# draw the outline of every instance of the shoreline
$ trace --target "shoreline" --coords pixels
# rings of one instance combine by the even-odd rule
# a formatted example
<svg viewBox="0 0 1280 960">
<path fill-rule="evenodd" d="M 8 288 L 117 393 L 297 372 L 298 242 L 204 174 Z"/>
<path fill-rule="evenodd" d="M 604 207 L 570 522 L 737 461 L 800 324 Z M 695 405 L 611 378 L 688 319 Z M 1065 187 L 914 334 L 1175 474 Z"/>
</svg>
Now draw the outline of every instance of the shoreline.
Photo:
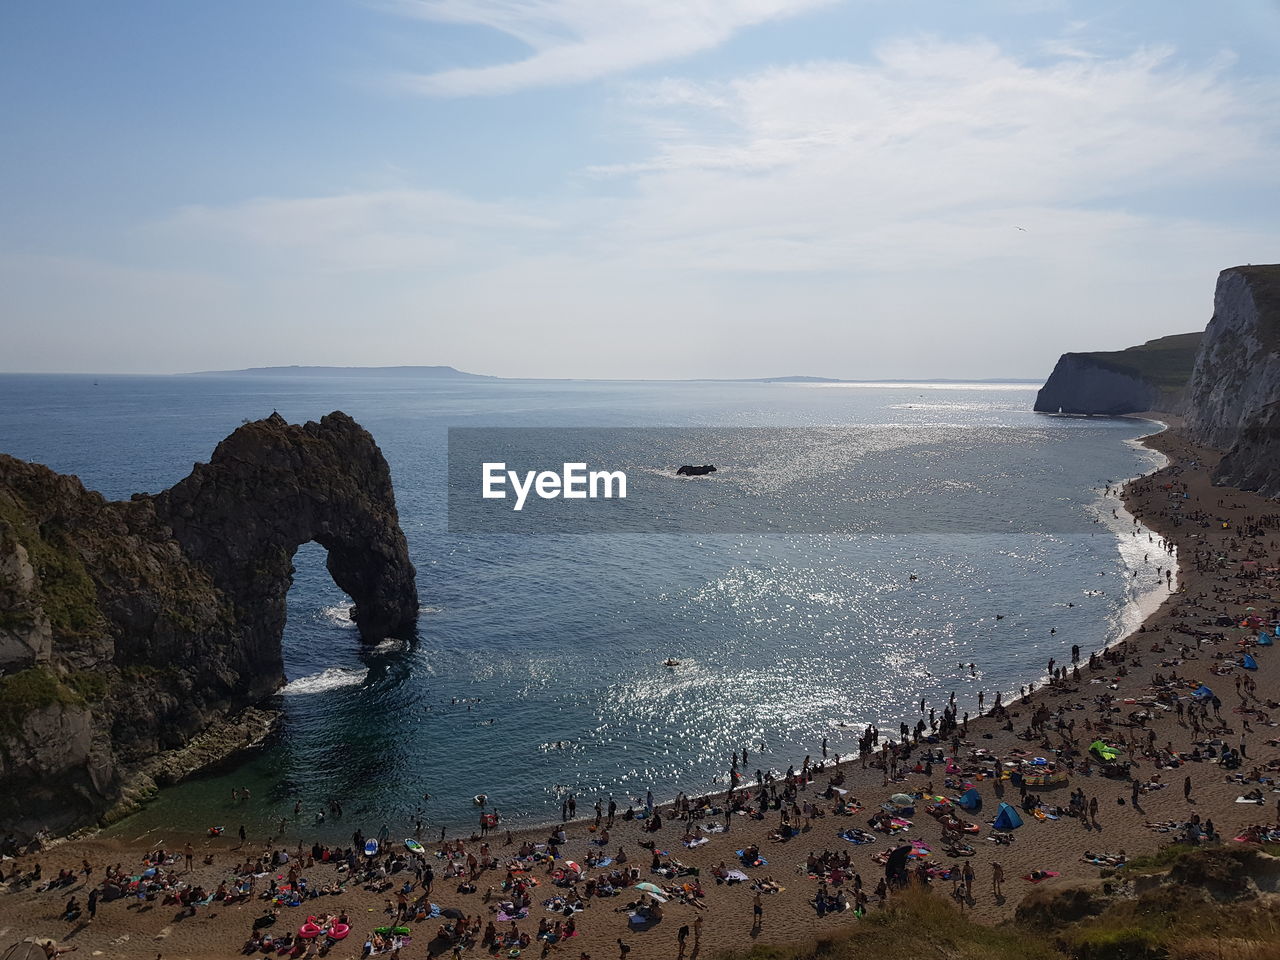
<svg viewBox="0 0 1280 960">
<path fill-rule="evenodd" d="M 158 756 L 137 772 L 125 796 L 104 818 L 105 822 L 46 839 L 43 849 L 49 850 L 69 841 L 92 839 L 106 832 L 127 829 L 131 820 L 158 799 L 159 790 L 226 771 L 229 766 L 240 766 L 279 732 L 284 715 L 278 701 L 289 681 L 285 681 L 277 692 L 265 700 L 223 720 L 184 747 Z M 1173 426 L 1161 417 L 1177 418 L 1162 413 L 1144 412 L 1116 418 L 1148 422 L 1161 428 L 1123 442 L 1154 452 L 1164 460 L 1145 473 L 1110 483 L 1122 524 L 1115 527 L 1106 526 L 1108 535 L 1113 536 L 1126 569 L 1131 569 L 1120 550 L 1122 539 L 1120 526 L 1128 530 L 1127 520 L 1140 531 L 1159 535 L 1129 512 L 1124 495 L 1130 485 L 1166 468 L 1170 458 L 1149 441 L 1168 432 Z M 1104 640 L 1095 652 L 1107 652 L 1141 630 L 1175 592 L 1181 571 L 1175 560 L 1174 591 L 1158 587 L 1142 591 L 1121 606 L 1120 614 L 1133 607 L 1138 614 L 1127 630 L 1122 621 L 1115 636 Z M 243 726 L 242 719 L 258 714 L 271 714 L 271 720 L 251 742 L 246 741 L 202 766 L 191 768 L 185 761 L 211 739 L 215 740 Z M 703 783 L 694 794 L 680 789 L 675 796 L 656 800 L 658 807 L 669 806 L 680 795 L 697 802 L 723 795 L 730 779 L 726 773 L 713 784 Z M 554 828 L 560 822 L 553 818 L 544 820 L 520 819 L 509 824 L 517 834 L 534 833 Z M 1021 703 L 1031 694 L 1021 695 L 1013 688 L 998 692 L 1007 708 Z M 803 756 L 770 757 L 771 766 L 785 764 L 799 768 Z M 1021 686 L 1039 691 L 1048 680 L 1047 674 L 1039 673 Z M 432 829 L 444 826 L 450 838 L 465 834 L 465 827 L 435 822 Z M 156 824 L 133 839 L 135 843 L 153 834 L 172 831 Z M 834 753 L 842 758 L 841 766 L 858 762 L 859 754 Z M 988 713 L 975 713 L 970 724 L 988 719 Z M 621 790 L 614 790 L 627 801 L 642 802 Z M 853 734 L 857 727 L 839 728 Z M 828 762 L 822 769 L 830 771 L 834 765 Z M 180 777 L 172 774 L 177 769 L 184 769 Z M 109 837 L 113 842 L 123 839 L 119 835 Z M 186 839 L 199 839 L 199 832 Z"/>
<path fill-rule="evenodd" d="M 1238 774 L 1280 757 L 1267 740 L 1280 744 L 1270 716 L 1229 714 L 1232 679 L 1208 675 L 1235 655 L 1237 629 L 1212 626 L 1218 614 L 1243 610 L 1257 596 L 1275 597 L 1276 576 L 1249 578 L 1233 568 L 1203 564 L 1203 555 L 1252 556 L 1265 550 L 1270 566 L 1280 566 L 1280 557 L 1268 543 L 1280 527 L 1280 504 L 1207 483 L 1218 455 L 1195 448 L 1170 429 L 1143 438 L 1170 459 L 1165 466 L 1124 485 L 1123 498 L 1134 518 L 1176 544 L 1181 573 L 1180 591 L 1169 594 L 1136 631 L 1112 644 L 1112 660 L 1094 670 L 1081 665 L 1081 682 L 1038 688 L 1027 698 L 1007 704 L 1008 724 L 989 714 L 970 720 L 957 755 L 958 781 L 971 781 L 985 802 L 968 859 L 977 874 L 973 898 L 965 908 L 983 922 L 1000 922 L 1032 890 L 1098 880 L 1100 865 L 1084 862 L 1084 854 L 1125 854 L 1130 858 L 1153 852 L 1173 836 L 1145 826 L 1205 816 L 1227 842 L 1250 824 L 1272 821 L 1274 795 L 1264 805 L 1237 804 L 1236 797 L 1252 787 L 1225 780 L 1226 771 L 1210 761 L 1164 766 L 1166 741 L 1185 757 L 1193 733 L 1169 712 L 1156 708 L 1153 691 L 1166 689 L 1170 673 L 1186 676 L 1186 684 L 1207 680 L 1224 700 L 1214 735 L 1234 746 L 1247 737 L 1248 761 Z M 819 882 L 805 870 L 807 856 L 825 850 L 848 855 L 869 894 L 884 872 L 872 857 L 899 842 L 874 832 L 876 843 L 854 846 L 839 837 L 839 830 L 860 828 L 892 793 L 955 793 L 940 767 L 919 772 L 909 763 L 895 776 L 856 756 L 795 783 L 792 823 L 800 833 L 782 842 L 775 839 L 782 812 L 772 808 L 763 815 L 731 814 L 729 833 L 705 834 L 706 819 L 687 824 L 666 815 L 661 828 L 617 820 L 607 846 L 596 845 L 590 817 L 567 823 L 561 855 L 585 864 L 588 857 L 623 849 L 642 879 L 668 886 L 671 881 L 648 871 L 651 844 L 700 873 L 705 910 L 672 900 L 667 919 L 646 930 L 633 930 L 616 910 L 628 897 L 594 901 L 576 917 L 580 939 L 565 947 L 574 952 L 612 950 L 618 936 L 636 951 L 632 960 L 666 959 L 680 925 L 705 918 L 701 948 L 710 952 L 741 948 L 754 941 L 749 932 L 754 882 L 770 877 L 785 890 L 763 896 L 766 921 L 761 942 L 806 942 L 858 922 L 852 911 L 818 916 L 810 902 Z M 197 915 L 177 927 L 170 911 L 104 904 L 92 926 L 59 921 L 68 891 L 0 896 L 0 929 L 69 939 L 112 957 L 152 958 L 157 940 L 166 940 L 165 955 L 223 958 L 238 949 L 263 908 L 261 901 L 198 908 Z M 197 854 L 196 864 L 189 873 L 179 866 L 177 882 L 199 882 L 210 888 L 233 873 L 233 864 L 269 848 L 294 850 L 310 841 L 305 823 L 291 822 L 284 838 L 209 837 L 175 828 L 146 847 L 100 837 L 67 842 L 23 864 L 44 858 L 47 874 L 83 859 L 103 863 L 138 864 L 147 848 L 163 845 L 173 852 L 189 841 Z M 1095 821 L 1059 814 L 1041 821 L 1023 810 L 1024 824 L 1009 845 L 988 843 L 984 822 L 1002 799 L 1022 809 L 1012 782 L 983 776 L 991 761 L 974 760 L 983 749 L 1004 763 L 1053 751 L 1064 761 L 1075 755 L 1067 786 L 1034 788 L 1050 808 L 1065 808 L 1069 789 L 1080 789 L 1099 802 Z M 384 921 L 386 894 L 351 886 L 343 896 L 282 910 L 283 930 L 311 912 L 341 908 L 353 915 L 359 940 Z M 481 871 L 474 893 L 440 875 L 448 861 L 427 856 L 439 875 L 430 899 L 487 922 L 497 898 L 490 900 L 483 891 L 499 884 L 506 870 Z M 1133 784 L 1085 772 L 1082 751 L 1096 735 L 1126 746 L 1141 788 L 1139 808 L 1129 802 Z M 960 859 L 941 855 L 940 826 L 919 810 L 904 837 L 934 848 L 930 860 L 942 868 Z M 514 855 L 522 842 L 546 842 L 547 825 L 514 829 L 510 846 L 501 826 L 490 838 L 501 864 Z M 541 899 L 567 891 L 555 887 L 540 865 L 534 872 L 542 884 L 521 927 L 530 932 L 540 918 L 557 919 L 541 907 Z M 1257 650 L 1259 689 L 1270 691 L 1280 678 L 1280 659 Z M 862 802 L 862 813 L 839 815 L 828 787 L 833 778 Z M 1033 711 L 1072 719 L 1071 728 L 1046 726 L 1043 732 L 1028 732 Z M 712 876 L 719 863 L 743 869 L 747 884 L 715 885 Z M 756 845 L 768 865 L 746 866 L 735 861 L 734 851 Z M 317 885 L 335 879 L 333 865 L 316 864 L 304 871 Z M 437 929 L 434 921 L 413 925 L 414 954 Z M 1019 878 L 1041 869 L 1061 874 L 1042 888 Z M 990 892 L 993 861 L 1004 865 L 1004 895 Z M 359 942 L 334 947 L 335 960 L 359 956 Z M 687 829 L 708 839 L 695 848 L 682 847 L 681 834 Z M 1272 709 L 1246 692 L 1240 702 L 1252 712 Z M 1173 498 L 1165 484 L 1187 484 L 1186 497 Z M 1195 781 L 1186 799 L 1179 788 L 1185 774 Z M 1239 720 L 1252 716 L 1256 732 L 1243 731 Z M 944 895 L 951 885 L 938 878 L 931 884 Z M 1140 724 L 1127 718 L 1139 710 L 1150 713 Z M 83 900 L 88 888 L 81 882 L 71 888 Z M 928 746 L 951 755 L 946 741 Z"/>
</svg>

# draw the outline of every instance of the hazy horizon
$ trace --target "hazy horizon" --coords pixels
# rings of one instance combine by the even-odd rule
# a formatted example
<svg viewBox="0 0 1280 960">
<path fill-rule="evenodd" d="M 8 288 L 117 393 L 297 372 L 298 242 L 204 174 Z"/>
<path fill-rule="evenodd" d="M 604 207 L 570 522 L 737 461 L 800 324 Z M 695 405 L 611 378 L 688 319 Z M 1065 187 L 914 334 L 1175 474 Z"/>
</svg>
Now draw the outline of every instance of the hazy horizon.
<svg viewBox="0 0 1280 960">
<path fill-rule="evenodd" d="M 128 371 L 124 372 L 55 370 L 49 371 L 0 371 L 0 376 L 151 377 L 199 377 L 225 375 L 266 375 L 274 371 L 362 371 L 366 372 L 447 368 L 460 375 L 463 380 L 582 381 L 611 382 L 763 382 L 812 382 L 820 384 L 879 385 L 912 384 L 1006 384 L 1022 387 L 1042 384 L 1048 377 L 1024 377 L 1000 375 L 979 376 L 967 378 L 886 376 L 881 378 L 845 378 L 815 374 L 783 374 L 758 377 L 728 376 L 696 376 L 677 378 L 639 376 L 618 378 L 581 376 L 542 377 L 521 375 L 499 376 L 478 371 L 460 370 L 447 364 L 415 365 L 349 365 L 319 364 L 313 365 L 282 364 L 273 366 L 213 370 L 153 371 Z M 407 379 L 437 379 L 433 376 L 407 373 L 397 374 Z M 296 374 L 322 376 L 315 373 Z M 439 379 L 454 379 L 446 376 Z"/>
<path fill-rule="evenodd" d="M 1218 271 L 1242 263 L 1280 262 L 1280 198 L 1274 164 L 1280 133 L 1280 3 L 1171 5 L 1157 0 L 917 0 L 704 0 L 288 0 L 194 5 L 141 0 L 125 5 L 8 4 L 0 10 L 6 174 L 0 197 L 0 372 L 173 373 L 283 365 L 440 365 L 514 379 L 743 379 L 803 375 L 853 380 L 1043 378 L 1063 351 L 1114 350 L 1206 325 Z"/>
</svg>

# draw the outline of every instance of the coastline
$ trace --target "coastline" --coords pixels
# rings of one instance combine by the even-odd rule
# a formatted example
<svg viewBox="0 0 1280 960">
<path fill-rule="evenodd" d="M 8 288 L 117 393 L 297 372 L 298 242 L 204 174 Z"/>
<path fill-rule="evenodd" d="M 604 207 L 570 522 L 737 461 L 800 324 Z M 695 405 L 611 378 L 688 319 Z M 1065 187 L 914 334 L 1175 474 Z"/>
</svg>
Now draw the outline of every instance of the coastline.
<svg viewBox="0 0 1280 960">
<path fill-rule="evenodd" d="M 283 718 L 283 710 L 268 706 L 287 689 L 287 682 L 273 698 L 249 710 L 271 709 L 274 723 L 255 739 L 247 740 L 199 764 L 190 760 L 201 753 L 196 742 L 153 759 L 135 779 L 124 801 L 106 815 L 103 823 L 73 832 L 69 837 L 89 837 L 107 829 L 118 841 L 127 831 L 137 842 L 154 835 L 164 836 L 171 832 L 165 824 L 193 811 L 168 809 L 144 824 L 141 832 L 130 829 L 133 815 L 148 808 L 161 794 L 156 785 L 168 787 L 184 781 L 227 773 L 234 760 L 248 758 Z M 1116 612 L 1112 628 L 1098 634 L 1097 651 L 1110 649 L 1138 630 L 1169 596 L 1166 590 L 1159 585 L 1124 600 Z M 1099 500 L 1097 519 L 1119 548 L 1122 531 L 1130 529 L 1131 517 L 1119 492 L 1121 488 L 1162 468 L 1159 462 L 1146 472 L 1110 483 L 1121 522 L 1103 521 L 1101 504 L 1111 502 L 1096 488 Z M 1170 427 L 1154 414 L 1144 413 L 1116 419 L 1143 421 L 1161 429 L 1121 441 L 1124 445 L 1140 447 L 1163 458 L 1159 450 L 1145 442 Z M 680 791 L 680 795 L 700 800 L 722 794 L 729 781 L 724 771 L 716 777 Z M 1009 706 L 1021 700 L 1016 684 L 1040 688 L 1048 677 L 1041 672 L 1002 681 L 1009 686 L 999 692 Z M 556 823 L 541 811 L 532 817 L 519 816 L 512 826 L 520 832 L 538 832 Z M 803 751 L 793 755 L 769 753 L 767 769 L 772 765 L 776 774 L 791 764 L 798 768 L 804 757 Z M 976 687 L 962 691 L 960 710 L 973 710 L 977 722 Z M 236 818 L 234 809 L 207 813 L 217 823 Z M 210 730 L 196 740 L 222 741 L 221 730 Z M 624 795 L 637 789 L 634 785 L 615 790 L 625 808 Z M 451 837 L 460 829 L 456 823 L 445 823 Z M 320 839 L 332 842 L 337 834 L 330 831 Z M 675 796 L 658 797 L 659 803 L 670 803 Z M 436 821 L 427 831 L 432 834 L 442 825 Z M 234 722 L 223 721 L 218 727 L 237 727 Z M 1139 532 L 1151 532 L 1148 527 L 1138 524 Z M 851 733 L 857 729 L 852 726 L 839 732 Z M 54 838 L 51 843 L 61 842 L 68 837 Z M 996 691 L 986 690 L 988 698 Z M 261 792 L 254 783 L 254 794 Z M 834 731 L 836 718 L 830 719 Z"/>
<path fill-rule="evenodd" d="M 1001 759 L 1080 747 L 1093 732 L 1046 730 L 1043 736 L 1025 732 L 1032 708 L 1079 710 L 1071 717 L 1107 723 L 1112 739 L 1130 744 L 1136 775 L 1150 788 L 1136 810 L 1128 803 L 1130 783 L 1072 772 L 1069 788 L 1039 788 L 1046 804 L 1065 806 L 1068 789 L 1079 788 L 1100 801 L 1097 826 L 1072 818 L 1028 820 L 1008 846 L 974 842 L 975 895 L 969 909 L 976 918 L 992 923 L 1007 919 L 1022 896 L 1036 888 L 1017 878 L 1040 869 L 1060 874 L 1048 887 L 1097 880 L 1100 867 L 1082 860 L 1083 853 L 1151 854 L 1171 836 L 1146 827 L 1147 822 L 1183 820 L 1193 811 L 1213 819 L 1226 841 L 1250 824 L 1272 819 L 1272 808 L 1235 803 L 1244 786 L 1226 781 L 1213 763 L 1185 763 L 1174 771 L 1158 769 L 1137 738 L 1144 729 L 1185 751 L 1190 731 L 1160 710 L 1141 728 L 1098 708 L 1098 696 L 1149 704 L 1155 678 L 1182 671 L 1190 682 L 1209 678 L 1226 701 L 1231 681 L 1208 677 L 1208 667 L 1235 649 L 1230 632 L 1205 627 L 1217 607 L 1212 588 L 1233 583 L 1237 592 L 1271 586 L 1184 562 L 1182 588 L 1165 599 L 1137 630 L 1113 644 L 1120 663 L 1085 672 L 1081 684 L 1045 689 L 1008 705 L 1011 730 L 990 714 L 969 720 L 962 754 L 983 748 Z M 665 957 L 674 946 L 675 927 L 704 915 L 703 945 L 709 952 L 747 945 L 752 893 L 749 884 L 718 886 L 710 881 L 712 868 L 724 861 L 735 867 L 734 851 L 755 843 L 770 864 L 746 870 L 752 880 L 771 877 L 787 890 L 766 897 L 765 942 L 803 941 L 857 922 L 851 911 L 817 917 L 809 901 L 817 882 L 804 874 L 808 851 L 845 851 L 869 890 L 884 870 L 871 857 L 896 842 L 876 834 L 877 843 L 853 847 L 836 834 L 845 827 L 865 827 L 867 818 L 892 792 L 953 792 L 941 783 L 942 775 L 906 771 L 894 779 L 858 757 L 816 769 L 795 795 L 813 813 L 799 835 L 781 843 L 773 838 L 780 816 L 732 816 L 730 830 L 691 850 L 680 845 L 685 825 L 664 816 L 664 827 L 652 833 L 618 819 L 606 850 L 594 845 L 588 819 L 566 824 L 565 856 L 584 863 L 589 853 L 623 850 L 647 880 L 648 841 L 700 872 L 706 892 L 706 912 L 672 901 L 668 920 L 643 933 L 629 932 L 625 915 L 614 912 L 619 900 L 595 902 L 577 918 L 583 950 L 608 949 L 618 936 L 625 936 L 639 958 Z M 1199 546 L 1230 550 L 1219 528 L 1175 522 L 1162 482 L 1188 483 L 1188 502 L 1230 524 L 1232 538 L 1248 516 L 1277 516 L 1274 502 L 1207 484 L 1216 455 L 1194 447 L 1170 430 L 1143 439 L 1169 458 L 1167 466 L 1126 484 L 1123 498 L 1140 522 L 1177 542 L 1183 561 Z M 98 836 L 71 840 L 20 863 L 23 869 L 42 859 L 47 874 L 80 862 L 138 864 L 144 852 L 162 846 L 173 852 L 189 841 L 199 856 L 190 875 L 180 869 L 178 878 L 211 886 L 227 878 L 244 855 L 310 843 L 305 823 L 294 820 L 280 837 L 251 837 L 243 849 L 234 836 L 210 837 L 193 823 L 140 843 Z M 120 903 L 106 904 L 93 925 L 63 923 L 58 918 L 68 890 L 0 896 L 0 930 L 65 938 L 112 956 L 142 956 L 176 931 L 168 910 L 130 911 Z M 181 940 L 170 940 L 166 950 L 185 957 L 224 956 L 238 949 L 263 905 L 252 902 L 204 909 L 182 926 Z M 282 912 L 288 926 L 311 910 L 340 905 L 365 926 L 379 925 L 386 895 L 353 887 L 338 899 Z M 503 870 L 482 872 L 475 894 L 455 891 L 456 881 L 439 880 L 431 899 L 443 906 L 491 918 L 484 889 L 502 879 Z M 999 800 L 1019 801 L 1013 785 L 971 773 L 985 806 L 975 821 L 990 819 Z M 549 832 L 546 825 L 515 830 L 509 847 L 503 830 L 495 834 L 494 854 L 504 859 L 524 841 L 544 842 Z M 825 794 L 833 775 L 865 809 L 854 816 L 837 816 Z M 920 813 L 905 836 L 931 846 L 942 865 L 939 825 Z M 1280 660 L 1259 653 L 1258 686 L 1269 690 L 1280 676 Z M 1182 661 L 1176 647 L 1195 632 L 1224 635 Z M 1276 753 L 1257 732 L 1249 738 L 1250 761 L 1259 764 Z M 988 893 L 993 860 L 1000 859 L 1006 876 L 1004 897 Z M 1187 770 L 1195 781 L 1194 804 L 1163 784 L 1179 783 Z M 307 871 L 317 884 L 334 878 L 333 867 L 317 865 Z M 1166 667 L 1146 645 L 1146 639 L 1179 664 Z M 333 950 L 336 957 L 358 956 L 357 944 Z M 525 927 L 547 915 L 536 901 Z M 430 939 L 435 926 L 428 921 L 414 935 Z M 538 898 L 557 892 L 545 877 Z M 1265 549 L 1264 537 L 1248 541 L 1250 550 Z M 411 834 L 412 825 L 395 823 L 395 834 Z M 69 890 L 84 897 L 88 889 L 82 880 Z M 1225 739 L 1241 733 L 1227 719 Z M 374 832 L 377 823 L 347 823 Z M 16 864 L 6 860 L 6 877 Z M 444 861 L 427 858 L 439 870 Z"/>
</svg>

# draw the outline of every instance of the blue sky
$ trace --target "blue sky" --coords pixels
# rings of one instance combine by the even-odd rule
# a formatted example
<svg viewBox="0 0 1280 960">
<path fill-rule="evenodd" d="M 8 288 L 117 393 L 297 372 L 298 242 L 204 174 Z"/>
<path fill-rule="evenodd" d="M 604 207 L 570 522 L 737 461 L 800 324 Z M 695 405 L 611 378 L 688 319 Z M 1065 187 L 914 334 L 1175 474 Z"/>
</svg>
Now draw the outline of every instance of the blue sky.
<svg viewBox="0 0 1280 960">
<path fill-rule="evenodd" d="M 68 2 L 25 0 L 0 7 L 0 325 L 0 371 L 168 372 L 278 364 L 444 364 L 505 376 L 666 377 L 808 374 L 859 378 L 1044 376 L 1062 350 L 1115 348 L 1206 323 L 1217 270 L 1240 262 L 1280 262 L 1280 4 L 1016 0 L 278 0 Z"/>
</svg>

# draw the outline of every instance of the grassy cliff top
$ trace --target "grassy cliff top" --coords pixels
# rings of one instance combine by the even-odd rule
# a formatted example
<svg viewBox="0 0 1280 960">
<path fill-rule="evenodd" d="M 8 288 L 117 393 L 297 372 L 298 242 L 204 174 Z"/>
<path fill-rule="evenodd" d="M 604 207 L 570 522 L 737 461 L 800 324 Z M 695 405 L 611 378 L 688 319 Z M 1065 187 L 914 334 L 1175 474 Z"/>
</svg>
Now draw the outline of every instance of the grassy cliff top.
<svg viewBox="0 0 1280 960">
<path fill-rule="evenodd" d="M 1158 338 L 1137 346 L 1118 351 L 1101 351 L 1078 354 L 1108 368 L 1132 374 L 1160 388 L 1179 389 L 1186 385 L 1194 368 L 1202 332 L 1193 332 Z"/>
<path fill-rule="evenodd" d="M 1259 336 L 1263 343 L 1273 351 L 1280 351 L 1280 263 L 1269 265 L 1248 265 L 1231 268 L 1230 272 L 1239 273 L 1247 279 L 1258 311 L 1259 319 Z"/>
</svg>

